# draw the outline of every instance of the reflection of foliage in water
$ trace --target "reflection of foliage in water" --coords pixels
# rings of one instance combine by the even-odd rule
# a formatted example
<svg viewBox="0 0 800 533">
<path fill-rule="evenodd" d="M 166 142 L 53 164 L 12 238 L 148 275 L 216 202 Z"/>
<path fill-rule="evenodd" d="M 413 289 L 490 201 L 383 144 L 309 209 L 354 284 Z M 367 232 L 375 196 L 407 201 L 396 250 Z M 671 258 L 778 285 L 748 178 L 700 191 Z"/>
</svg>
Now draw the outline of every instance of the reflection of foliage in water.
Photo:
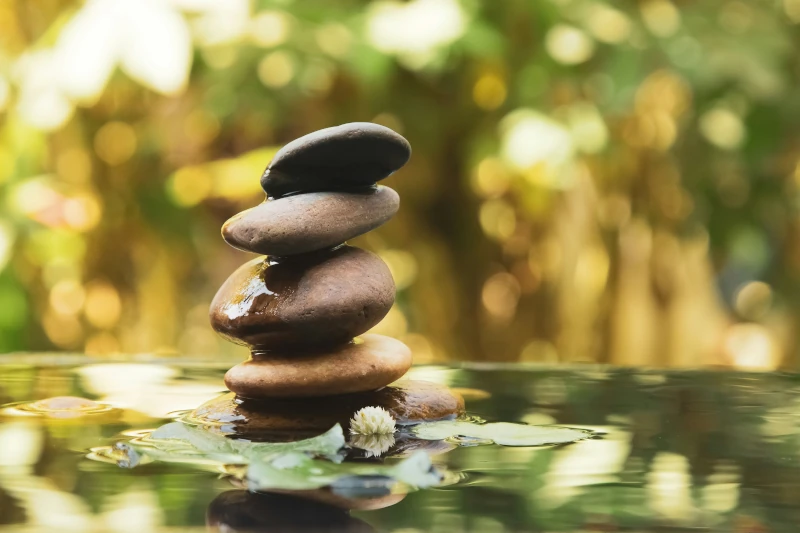
<svg viewBox="0 0 800 533">
<path fill-rule="evenodd" d="M 526 420 L 572 427 L 588 427 L 607 433 L 602 440 L 585 440 L 566 447 L 526 448 L 483 446 L 456 449 L 433 458 L 435 465 L 466 474 L 458 486 L 411 493 L 398 505 L 375 511 L 354 513 L 378 529 L 414 528 L 425 531 L 467 529 L 567 531 L 628 529 L 639 530 L 709 528 L 724 531 L 790 531 L 800 521 L 795 498 L 800 476 L 796 461 L 800 443 L 800 419 L 795 408 L 800 400 L 800 383 L 796 376 L 781 374 L 732 374 L 724 372 L 662 372 L 625 369 L 533 370 L 516 367 L 481 371 L 454 369 L 447 373 L 454 386 L 486 390 L 488 395 L 470 402 L 470 411 L 488 420 Z M 215 473 L 162 463 L 144 465 L 134 472 L 83 460 L 78 451 L 120 440 L 119 435 L 160 423 L 145 417 L 133 405 L 118 419 L 87 419 L 83 425 L 39 423 L 28 419 L 0 419 L 0 448 L 16 452 L 4 454 L 0 474 L 0 522 L 19 524 L 26 521 L 52 529 L 57 522 L 62 531 L 103 530 L 121 507 L 140 509 L 141 530 L 203 524 L 207 504 L 230 486 Z M 11 403 L 61 394 L 99 399 L 86 389 L 86 381 L 77 373 L 51 366 L 37 367 L 28 359 L 0 369 L 0 397 Z M 176 368 L 172 392 L 179 396 L 196 385 L 218 383 L 224 368 Z M 142 407 L 150 407 L 148 398 L 141 397 Z"/>
<path fill-rule="evenodd" d="M 302 133 L 347 120 L 376 120 L 401 130 L 411 141 L 415 152 L 408 168 L 386 182 L 400 191 L 404 207 L 394 221 L 360 241 L 386 259 L 399 285 L 398 305 L 379 328 L 411 344 L 419 360 L 476 359 L 684 364 L 714 362 L 771 367 L 782 356 L 794 366 L 795 341 L 785 334 L 797 320 L 797 190 L 798 57 L 793 28 L 799 19 L 795 0 L 767 3 L 716 1 L 677 4 L 664 0 L 627 4 L 605 2 L 534 3 L 416 0 L 405 6 L 330 3 L 212 2 L 188 3 L 122 1 L 123 16 L 105 17 L 101 2 L 47 4 L 32 12 L 27 2 L 7 3 L 0 18 L 0 110 L 4 109 L 0 150 L 0 238 L 0 351 L 57 347 L 102 353 L 162 350 L 209 354 L 237 350 L 212 336 L 205 310 L 220 281 L 242 258 L 217 237 L 223 219 L 261 200 L 257 178 L 276 147 Z M 92 40 L 101 34 L 118 36 L 116 44 Z M 756 322 L 732 328 L 730 319 Z"/>
</svg>

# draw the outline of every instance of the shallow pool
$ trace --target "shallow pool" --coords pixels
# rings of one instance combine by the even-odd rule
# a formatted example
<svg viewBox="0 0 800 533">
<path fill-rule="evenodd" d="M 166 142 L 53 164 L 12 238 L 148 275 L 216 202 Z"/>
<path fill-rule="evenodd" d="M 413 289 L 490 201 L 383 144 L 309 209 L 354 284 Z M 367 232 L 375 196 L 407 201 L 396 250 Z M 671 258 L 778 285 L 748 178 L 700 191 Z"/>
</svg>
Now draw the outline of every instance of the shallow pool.
<svg viewBox="0 0 800 533">
<path fill-rule="evenodd" d="M 39 355 L 7 357 L 0 366 L 0 403 L 9 405 L 71 395 L 114 407 L 74 414 L 26 412 L 12 406 L 0 413 L 0 530 L 8 527 L 30 531 L 170 531 L 174 530 L 267 531 L 690 531 L 795 532 L 800 522 L 800 377 L 787 374 L 748 374 L 711 371 L 654 371 L 589 367 L 553 368 L 491 365 L 414 367 L 410 376 L 457 388 L 466 398 L 468 413 L 489 420 L 593 429 L 600 437 L 565 445 L 540 447 L 506 447 L 495 445 L 437 448 L 430 457 L 435 465 L 455 475 L 445 486 L 389 495 L 371 509 L 347 510 L 306 493 L 251 494 L 236 477 L 183 465 L 154 462 L 131 469 L 87 458 L 90 450 L 120 442 L 143 430 L 155 428 L 223 392 L 222 376 L 229 365 L 198 361 L 100 362 L 81 358 Z"/>
</svg>

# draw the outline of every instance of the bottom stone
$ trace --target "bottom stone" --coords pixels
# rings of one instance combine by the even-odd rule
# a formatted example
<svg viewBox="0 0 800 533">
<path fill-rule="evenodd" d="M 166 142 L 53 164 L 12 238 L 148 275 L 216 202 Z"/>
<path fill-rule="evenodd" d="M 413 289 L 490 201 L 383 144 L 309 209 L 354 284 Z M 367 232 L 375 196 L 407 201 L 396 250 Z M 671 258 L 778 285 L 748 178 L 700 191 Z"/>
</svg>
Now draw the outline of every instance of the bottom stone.
<svg viewBox="0 0 800 533">
<path fill-rule="evenodd" d="M 298 398 L 328 396 L 377 390 L 402 377 L 411 368 L 412 356 L 408 347 L 397 339 L 375 334 L 366 334 L 329 352 L 300 354 L 267 353 L 259 355 L 232 368 L 225 374 L 225 383 L 229 390 L 247 398 Z"/>
<path fill-rule="evenodd" d="M 461 396 L 444 386 L 429 382 L 408 380 L 397 382 L 378 391 L 316 398 L 256 400 L 239 398 L 233 393 L 225 394 L 202 405 L 189 415 L 192 421 L 202 424 L 228 425 L 227 430 L 259 440 L 290 438 L 325 431 L 338 422 L 347 432 L 350 419 L 356 411 L 366 406 L 377 406 L 386 408 L 399 425 L 441 419 L 456 416 L 464 412 L 464 402 Z"/>
</svg>

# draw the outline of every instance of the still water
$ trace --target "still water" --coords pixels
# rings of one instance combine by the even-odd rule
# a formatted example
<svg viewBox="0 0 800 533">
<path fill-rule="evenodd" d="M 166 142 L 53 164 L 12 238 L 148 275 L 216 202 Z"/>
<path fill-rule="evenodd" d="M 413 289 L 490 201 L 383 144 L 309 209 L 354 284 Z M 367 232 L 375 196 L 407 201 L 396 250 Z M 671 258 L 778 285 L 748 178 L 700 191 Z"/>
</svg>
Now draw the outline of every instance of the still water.
<svg viewBox="0 0 800 533">
<path fill-rule="evenodd" d="M 7 404 L 64 396 L 81 397 L 114 406 L 74 416 L 31 416 L 11 407 L 0 414 L 0 531 L 224 531 L 543 531 L 730 531 L 748 533 L 800 531 L 800 377 L 786 374 L 746 374 L 711 371 L 669 372 L 587 367 L 560 369 L 513 366 L 415 367 L 410 376 L 462 389 L 469 413 L 490 421 L 554 424 L 594 430 L 603 436 L 566 445 L 543 447 L 472 446 L 437 450 L 432 462 L 458 475 L 452 484 L 383 498 L 377 508 L 346 510 L 303 494 L 255 494 L 245 491 L 238 480 L 215 472 L 156 462 L 128 469 L 86 458 L 91 448 L 111 445 L 143 430 L 155 428 L 220 393 L 226 365 L 198 362 L 98 363 L 75 357 L 68 365 L 43 355 L 6 360 L 0 367 L 0 403 Z"/>
</svg>

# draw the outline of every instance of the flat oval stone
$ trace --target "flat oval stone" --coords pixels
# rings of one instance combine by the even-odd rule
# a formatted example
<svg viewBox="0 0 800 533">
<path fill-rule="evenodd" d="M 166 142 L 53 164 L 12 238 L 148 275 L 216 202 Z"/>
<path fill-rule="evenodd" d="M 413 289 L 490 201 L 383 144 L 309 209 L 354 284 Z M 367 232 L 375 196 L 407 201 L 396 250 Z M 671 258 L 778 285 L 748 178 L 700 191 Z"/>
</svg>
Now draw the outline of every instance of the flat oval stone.
<svg viewBox="0 0 800 533">
<path fill-rule="evenodd" d="M 325 431 L 337 423 L 341 424 L 347 434 L 349 421 L 356 411 L 367 406 L 377 406 L 385 408 L 400 425 L 455 417 L 464 412 L 464 400 L 460 395 L 443 385 L 419 380 L 401 380 L 377 391 L 328 397 L 312 398 L 259 400 L 239 398 L 233 393 L 226 394 L 205 403 L 191 413 L 190 418 L 198 423 L 219 426 L 240 436 L 258 440 L 282 440 L 312 436 Z"/>
<path fill-rule="evenodd" d="M 385 178 L 403 166 L 410 159 L 411 149 L 407 140 L 389 128 L 374 123 L 356 122 L 319 130 L 292 141 L 278 151 L 261 178 L 261 184 L 268 196 L 278 198 L 292 193 L 303 192 L 339 190 L 369 185 Z"/>
<path fill-rule="evenodd" d="M 402 377 L 411 367 L 412 357 L 410 349 L 400 341 L 382 335 L 369 334 L 356 338 L 352 342 L 326 352 L 301 354 L 295 353 L 282 354 L 275 352 L 255 357 L 231 368 L 226 374 L 224 380 L 228 389 L 245 398 L 291 398 L 327 396 L 377 390 Z"/>
<path fill-rule="evenodd" d="M 223 239 L 235 248 L 266 255 L 282 256 L 305 253 L 335 246 L 378 227 L 390 219 L 399 209 L 399 197 L 395 191 L 387 187 L 379 186 L 356 192 L 320 192 L 298 195 L 267 201 L 258 206 L 235 215 L 224 224 L 222 230 Z"/>
<path fill-rule="evenodd" d="M 257 351 L 327 347 L 345 343 L 376 325 L 388 312 L 394 302 L 395 286 L 387 266 L 374 254 L 355 247 L 343 246 L 338 249 L 282 258 L 276 262 L 261 257 L 244 264 L 227 279 L 214 297 L 210 309 L 210 321 L 213 328 L 232 342 L 249 345 Z"/>
</svg>

